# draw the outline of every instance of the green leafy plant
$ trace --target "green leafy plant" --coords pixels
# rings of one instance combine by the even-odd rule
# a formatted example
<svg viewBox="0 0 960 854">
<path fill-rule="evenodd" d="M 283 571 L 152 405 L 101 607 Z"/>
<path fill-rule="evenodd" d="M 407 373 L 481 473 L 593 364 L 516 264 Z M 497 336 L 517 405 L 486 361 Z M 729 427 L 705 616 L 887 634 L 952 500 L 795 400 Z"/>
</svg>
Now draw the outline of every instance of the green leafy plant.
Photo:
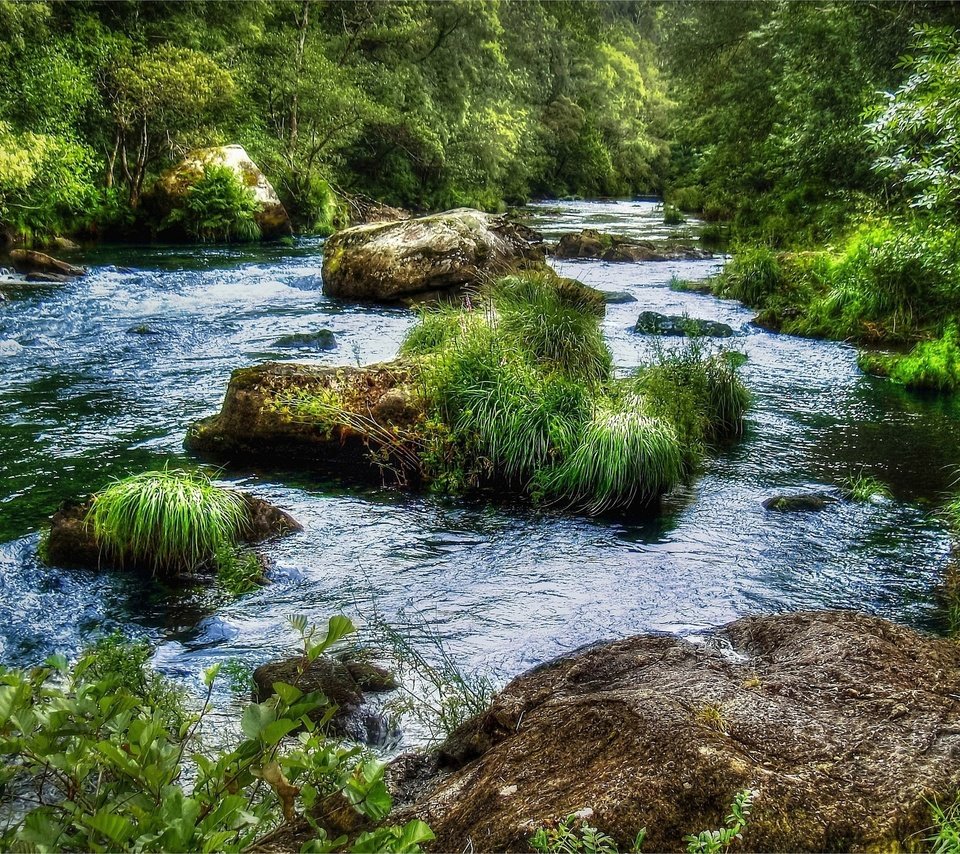
<svg viewBox="0 0 960 854">
<path fill-rule="evenodd" d="M 144 647 L 109 639 L 81 655 L 72 667 L 60 656 L 33 670 L 0 669 L 0 800 L 11 819 L 0 833 L 1 849 L 124 851 L 241 851 L 266 841 L 277 829 L 297 823 L 306 826 L 306 851 L 416 851 L 433 836 L 425 824 L 414 820 L 402 827 L 382 826 L 392 804 L 383 779 L 384 767 L 358 749 L 327 740 L 321 726 L 334 712 L 321 693 L 304 694 L 294 683 L 275 683 L 273 697 L 244 708 L 235 745 L 210 749 L 202 738 L 218 667 L 206 673 L 207 695 L 199 712 L 181 718 L 182 708 L 160 678 L 146 669 Z M 311 662 L 354 630 L 350 620 L 334 616 L 322 634 L 308 627 L 303 617 L 291 621 L 302 640 L 304 662 Z M 344 810 L 356 818 L 337 821 Z"/>
<path fill-rule="evenodd" d="M 697 834 L 691 834 L 684 837 L 687 847 L 688 854 L 718 854 L 743 838 L 743 833 L 747 826 L 748 820 L 756 794 L 753 790 L 745 789 L 737 794 L 730 807 L 730 812 L 725 819 L 725 826 L 717 830 L 704 830 Z"/>
<path fill-rule="evenodd" d="M 960 797 L 945 807 L 935 802 L 931 804 L 934 825 L 933 826 L 934 834 L 926 840 L 930 845 L 930 851 L 934 854 L 956 854 L 960 849 Z"/>
<path fill-rule="evenodd" d="M 233 548 L 246 520 L 243 499 L 238 493 L 216 486 L 203 473 L 172 469 L 140 473 L 115 482 L 94 497 L 87 519 L 96 541 L 111 558 L 120 563 L 128 562 L 149 567 L 155 573 L 178 574 L 217 564 L 219 556 Z"/>
<path fill-rule="evenodd" d="M 572 814 L 558 823 L 555 827 L 539 827 L 530 841 L 530 847 L 541 854 L 619 854 L 619 848 L 612 838 L 589 824 L 577 814 Z M 641 829 L 628 851 L 633 854 L 641 851 L 647 830 Z"/>
<path fill-rule="evenodd" d="M 187 189 L 180 205 L 175 208 L 167 218 L 165 225 L 180 224 L 191 238 L 204 242 L 251 242 L 259 239 L 261 235 L 256 219 L 259 206 L 252 190 L 248 188 L 229 166 L 217 164 L 205 164 L 201 175 Z"/>
</svg>

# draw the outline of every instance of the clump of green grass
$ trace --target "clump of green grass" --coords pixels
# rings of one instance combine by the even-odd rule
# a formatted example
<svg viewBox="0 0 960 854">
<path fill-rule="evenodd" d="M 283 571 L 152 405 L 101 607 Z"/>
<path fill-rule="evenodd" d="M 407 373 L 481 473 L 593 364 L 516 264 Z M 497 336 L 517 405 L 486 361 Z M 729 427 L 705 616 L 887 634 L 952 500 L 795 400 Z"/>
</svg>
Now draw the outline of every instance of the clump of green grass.
<svg viewBox="0 0 960 854">
<path fill-rule="evenodd" d="M 702 339 L 687 339 L 682 346 L 670 349 L 659 346 L 655 349 L 650 363 L 638 371 L 633 383 L 649 409 L 674 426 L 688 466 L 695 466 L 709 443 L 740 434 L 743 428 L 743 415 L 749 404 L 749 395 L 736 372 L 744 357 L 737 353 L 713 350 Z"/>
<path fill-rule="evenodd" d="M 670 203 L 664 205 L 663 210 L 663 222 L 667 225 L 678 225 L 684 223 L 686 219 L 680 209 Z"/>
<path fill-rule="evenodd" d="M 960 850 L 960 797 L 957 797 L 951 805 L 943 806 L 935 802 L 931 804 L 934 835 L 927 840 L 931 846 L 930 851 L 934 854 L 954 854 Z"/>
<path fill-rule="evenodd" d="M 217 555 L 235 544 L 245 522 L 243 499 L 239 494 L 216 486 L 203 473 L 169 469 L 149 471 L 116 481 L 94 497 L 87 520 L 100 547 L 113 561 L 148 567 L 156 574 L 174 575 L 216 565 Z"/>
<path fill-rule="evenodd" d="M 574 450 L 559 464 L 544 471 L 539 483 L 544 495 L 572 503 L 593 513 L 601 513 L 618 506 L 629 506 L 639 500 L 645 503 L 667 491 L 684 475 L 682 452 L 675 431 L 668 422 L 644 414 L 641 400 L 626 398 L 615 402 L 603 400 L 597 405 Z"/>
<path fill-rule="evenodd" d="M 847 500 L 862 503 L 891 498 L 890 489 L 879 479 L 861 471 L 857 474 L 852 474 L 843 479 L 840 485 L 841 492 Z"/>
<path fill-rule="evenodd" d="M 751 307 L 761 307 L 768 297 L 782 288 L 784 282 L 780 264 L 776 254 L 769 247 L 757 247 L 743 248 L 735 252 L 733 260 L 729 262 L 719 276 L 715 285 L 715 292 L 722 297 L 736 299 Z"/>
<path fill-rule="evenodd" d="M 265 585 L 264 569 L 258 556 L 254 551 L 238 549 L 234 546 L 225 544 L 216 552 L 215 561 L 217 568 L 217 579 L 222 588 L 234 596 L 240 596 L 251 592 Z"/>
</svg>

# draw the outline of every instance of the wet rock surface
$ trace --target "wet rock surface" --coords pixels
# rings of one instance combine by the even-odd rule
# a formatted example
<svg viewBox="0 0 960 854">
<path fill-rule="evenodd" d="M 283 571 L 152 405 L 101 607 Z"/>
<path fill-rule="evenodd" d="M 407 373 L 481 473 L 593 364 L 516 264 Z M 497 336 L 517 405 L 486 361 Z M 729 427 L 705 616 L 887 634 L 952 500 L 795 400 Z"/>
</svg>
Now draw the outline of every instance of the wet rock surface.
<svg viewBox="0 0 960 854">
<path fill-rule="evenodd" d="M 273 683 L 280 682 L 293 685 L 305 693 L 321 692 L 337 710 L 327 726 L 331 734 L 368 744 L 382 744 L 394 731 L 381 713 L 365 705 L 364 692 L 375 693 L 392 691 L 399 686 L 391 671 L 378 665 L 356 658 L 321 655 L 312 662 L 300 656 L 268 662 L 255 670 L 253 676 L 254 687 L 253 698 L 255 702 L 263 702 L 273 693 Z M 310 715 L 319 723 L 326 714 L 325 705 Z"/>
<path fill-rule="evenodd" d="M 734 794 L 748 787 L 758 792 L 742 846 L 749 851 L 856 851 L 922 848 L 930 823 L 930 800 L 950 803 L 960 780 L 960 645 L 929 637 L 880 619 L 852 612 L 822 611 L 739 619 L 694 643 L 671 636 L 639 636 L 590 648 L 536 669 L 512 681 L 486 712 L 462 725 L 435 756 L 402 756 L 392 767 L 392 785 L 402 806 L 392 819 L 423 818 L 438 835 L 433 850 L 526 851 L 533 830 L 582 809 L 592 810 L 590 823 L 613 836 L 624 851 L 642 827 L 647 829 L 646 851 L 685 851 L 684 834 L 721 826 Z"/>
<path fill-rule="evenodd" d="M 825 492 L 813 492 L 809 493 L 786 494 L 771 496 L 762 502 L 764 508 L 769 511 L 776 512 L 793 512 L 818 511 L 838 502 L 838 497 Z"/>
<path fill-rule="evenodd" d="M 337 232 L 325 244 L 322 270 L 324 294 L 331 296 L 364 301 L 397 301 L 414 294 L 454 289 L 481 284 L 490 277 L 527 266 L 542 265 L 543 255 L 539 235 L 505 217 L 464 208 L 415 218 L 357 226 Z"/>
<path fill-rule="evenodd" d="M 278 348 L 287 349 L 331 350 L 337 347 L 336 335 L 330 330 L 322 329 L 311 333 L 297 333 L 281 336 L 274 341 L 271 346 Z"/>
<path fill-rule="evenodd" d="M 13 249 L 9 254 L 11 264 L 16 272 L 26 275 L 28 281 L 39 282 L 65 282 L 86 275 L 86 269 L 62 261 L 44 253 L 32 250 L 20 249 Z"/>
</svg>

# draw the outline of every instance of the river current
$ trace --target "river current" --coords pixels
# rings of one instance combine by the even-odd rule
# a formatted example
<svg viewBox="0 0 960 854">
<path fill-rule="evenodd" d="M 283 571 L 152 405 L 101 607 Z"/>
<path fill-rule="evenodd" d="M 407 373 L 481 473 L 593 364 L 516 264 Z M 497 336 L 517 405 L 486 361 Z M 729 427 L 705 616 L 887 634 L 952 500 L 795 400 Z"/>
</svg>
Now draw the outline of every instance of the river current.
<svg viewBox="0 0 960 854">
<path fill-rule="evenodd" d="M 436 634 L 464 667 L 488 673 L 499 684 L 528 667 L 590 642 L 650 630 L 690 633 L 748 614 L 823 607 L 859 608 L 921 628 L 938 628 L 937 586 L 949 558 L 950 542 L 934 514 L 960 467 L 960 408 L 948 402 L 919 399 L 858 371 L 852 346 L 776 335 L 751 325 L 751 312 L 734 302 L 669 289 L 670 278 L 704 279 L 723 261 L 620 263 L 555 261 L 557 269 L 600 289 L 629 293 L 636 301 L 608 305 L 604 328 L 620 370 L 640 365 L 652 343 L 630 329 L 642 309 L 723 321 L 737 331 L 725 344 L 749 356 L 741 375 L 754 396 L 742 440 L 710 457 L 700 477 L 667 499 L 662 515 L 647 520 L 592 519 L 550 511 L 343 485 L 304 472 L 252 471 L 223 477 L 288 509 L 306 530 L 269 546 L 273 584 L 233 602 L 195 591 L 176 591 L 118 574 L 49 569 L 35 559 L 38 531 L 62 499 L 95 491 L 117 476 L 165 464 L 194 464 L 180 446 L 190 421 L 218 410 L 231 370 L 267 359 L 355 364 L 391 358 L 416 316 L 407 309 L 349 305 L 323 296 L 320 277 L 322 240 L 301 238 L 293 248 L 101 247 L 80 257 L 92 273 L 71 285 L 14 289 L 0 307 L 0 663 L 34 664 L 56 649 L 70 653 L 96 633 L 115 628 L 149 637 L 157 644 L 156 663 L 165 672 L 194 684 L 205 666 L 235 658 L 252 665 L 292 651 L 285 616 L 300 612 L 317 624 L 341 610 L 362 623 L 374 611 L 413 636 Z M 531 222 L 549 237 L 588 226 L 639 237 L 665 237 L 672 231 L 649 202 L 570 202 L 533 205 Z M 837 503 L 818 513 L 768 513 L 760 502 L 776 492 L 826 489 L 863 470 L 890 485 L 893 500 L 867 504 Z M 280 336 L 332 329 L 339 345 L 330 353 L 275 346 Z"/>
</svg>

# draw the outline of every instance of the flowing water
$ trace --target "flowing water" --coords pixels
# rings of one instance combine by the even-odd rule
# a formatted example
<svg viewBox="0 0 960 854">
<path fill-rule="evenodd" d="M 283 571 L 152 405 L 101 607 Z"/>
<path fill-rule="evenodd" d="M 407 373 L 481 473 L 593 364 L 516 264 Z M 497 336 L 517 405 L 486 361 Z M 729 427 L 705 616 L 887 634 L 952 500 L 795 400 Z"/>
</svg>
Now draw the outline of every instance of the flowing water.
<svg viewBox="0 0 960 854">
<path fill-rule="evenodd" d="M 748 614 L 817 607 L 860 608 L 922 628 L 937 628 L 937 586 L 948 560 L 950 542 L 932 514 L 960 467 L 960 409 L 949 403 L 919 399 L 858 372 L 851 346 L 774 335 L 750 325 L 751 313 L 736 303 L 669 289 L 670 278 L 702 279 L 719 269 L 719 261 L 613 264 L 591 261 L 556 262 L 560 271 L 604 290 L 628 292 L 637 301 L 609 305 L 604 326 L 619 369 L 628 370 L 644 360 L 652 341 L 629 330 L 642 309 L 724 321 L 737 331 L 726 343 L 749 356 L 742 374 L 754 397 L 743 440 L 711 457 L 697 480 L 668 499 L 663 515 L 643 520 L 596 519 L 440 497 L 346 487 L 303 472 L 253 471 L 224 476 L 291 511 L 306 531 L 269 546 L 273 584 L 233 602 L 195 591 L 172 590 L 121 575 L 45 568 L 35 558 L 37 531 L 62 499 L 100 489 L 110 478 L 172 461 L 191 464 L 180 446 L 189 422 L 219 408 L 231 370 L 270 358 L 335 364 L 376 361 L 392 357 L 415 316 L 406 309 L 354 306 L 324 297 L 319 276 L 323 241 L 307 238 L 291 248 L 101 248 L 81 258 L 93 268 L 88 277 L 66 286 L 15 289 L 0 307 L 0 663 L 32 664 L 56 649 L 71 652 L 94 633 L 113 628 L 148 635 L 158 644 L 156 662 L 167 673 L 192 681 L 210 664 L 236 658 L 252 665 L 290 652 L 292 639 L 284 617 L 299 612 L 318 624 L 340 610 L 362 622 L 373 610 L 418 638 L 436 633 L 466 669 L 481 669 L 499 682 L 558 654 L 595 640 L 650 630 L 688 633 Z M 577 202 L 533 205 L 531 221 L 549 237 L 588 226 L 639 237 L 666 237 L 670 231 L 651 202 Z M 861 469 L 891 485 L 893 500 L 874 504 L 836 504 L 819 513 L 766 513 L 760 501 L 777 492 L 828 488 Z M 277 348 L 277 337 L 322 328 L 333 330 L 339 346 L 331 353 Z"/>
</svg>

